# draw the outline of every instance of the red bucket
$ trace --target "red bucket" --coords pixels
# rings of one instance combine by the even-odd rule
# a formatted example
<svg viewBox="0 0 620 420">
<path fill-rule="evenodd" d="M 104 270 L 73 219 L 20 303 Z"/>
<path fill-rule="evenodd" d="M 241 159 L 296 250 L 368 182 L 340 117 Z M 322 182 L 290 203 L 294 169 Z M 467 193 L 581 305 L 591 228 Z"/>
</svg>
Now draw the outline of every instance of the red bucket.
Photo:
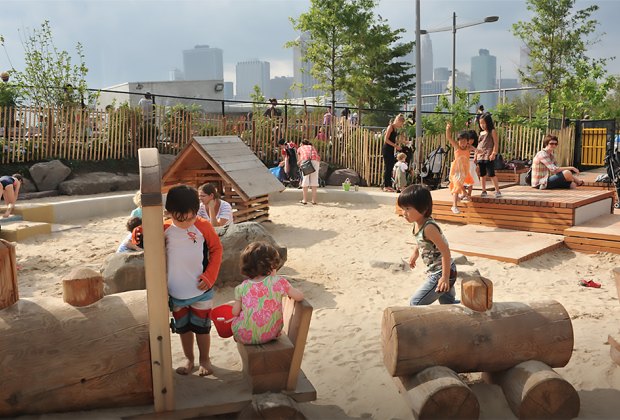
<svg viewBox="0 0 620 420">
<path fill-rule="evenodd" d="M 224 304 L 211 309 L 210 316 L 212 321 L 215 326 L 219 336 L 223 338 L 227 338 L 233 335 L 231 322 L 233 318 L 232 309 L 232 305 Z"/>
</svg>

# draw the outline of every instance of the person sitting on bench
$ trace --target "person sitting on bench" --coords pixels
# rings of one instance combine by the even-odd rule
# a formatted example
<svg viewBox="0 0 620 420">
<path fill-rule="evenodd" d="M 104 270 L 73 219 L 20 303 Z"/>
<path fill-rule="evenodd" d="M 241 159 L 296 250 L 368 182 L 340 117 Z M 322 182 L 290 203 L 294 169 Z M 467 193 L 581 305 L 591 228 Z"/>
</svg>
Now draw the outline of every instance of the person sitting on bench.
<svg viewBox="0 0 620 420">
<path fill-rule="evenodd" d="M 543 149 L 536 154 L 533 160 L 531 186 L 540 189 L 572 189 L 584 184 L 583 180 L 578 178 L 579 170 L 573 166 L 565 167 L 559 167 L 556 163 L 554 153 L 558 145 L 558 140 L 557 136 L 548 134 L 543 141 Z"/>
</svg>

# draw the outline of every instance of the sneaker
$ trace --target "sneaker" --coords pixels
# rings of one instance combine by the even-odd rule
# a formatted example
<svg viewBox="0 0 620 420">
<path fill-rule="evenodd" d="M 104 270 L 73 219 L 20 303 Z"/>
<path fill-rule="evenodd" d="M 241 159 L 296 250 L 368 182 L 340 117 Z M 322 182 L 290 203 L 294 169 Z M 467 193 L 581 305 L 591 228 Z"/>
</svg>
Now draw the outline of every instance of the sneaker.
<svg viewBox="0 0 620 420">
<path fill-rule="evenodd" d="M 482 191 L 480 195 L 480 197 L 487 197 L 488 195 L 487 191 Z"/>
<path fill-rule="evenodd" d="M 461 198 L 461 201 L 464 202 L 469 202 L 470 200 L 471 199 L 467 196 L 463 196 L 465 197 Z"/>
<path fill-rule="evenodd" d="M 458 207 L 454 206 L 453 207 L 452 205 L 451 210 L 454 214 L 460 214 L 461 212 Z"/>
<path fill-rule="evenodd" d="M 500 198 L 502 197 L 502 193 L 499 191 L 498 190 L 495 194 L 495 198 Z"/>
</svg>

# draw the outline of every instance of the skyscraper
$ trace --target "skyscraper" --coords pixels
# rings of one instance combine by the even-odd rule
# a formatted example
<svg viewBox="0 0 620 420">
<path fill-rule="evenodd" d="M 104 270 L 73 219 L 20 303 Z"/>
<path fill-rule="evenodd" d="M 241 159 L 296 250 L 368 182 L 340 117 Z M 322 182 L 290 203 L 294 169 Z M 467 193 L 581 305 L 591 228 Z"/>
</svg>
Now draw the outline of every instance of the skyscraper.
<svg viewBox="0 0 620 420">
<path fill-rule="evenodd" d="M 249 100 L 254 92 L 254 86 L 258 86 L 265 97 L 269 98 L 271 94 L 270 85 L 270 63 L 256 59 L 236 63 L 236 98 L 239 100 Z"/>
<path fill-rule="evenodd" d="M 293 93 L 291 90 L 291 87 L 293 83 L 293 77 L 285 76 L 281 76 L 270 79 L 270 86 L 271 96 L 277 98 L 275 99 L 291 98 Z"/>
<path fill-rule="evenodd" d="M 479 49 L 479 55 L 471 58 L 471 86 L 473 90 L 481 90 L 496 89 L 496 57 L 489 54 L 488 49 Z M 487 110 L 495 107 L 497 103 L 497 93 L 484 93 L 480 95 L 480 103 L 484 105 Z"/>
<path fill-rule="evenodd" d="M 422 83 L 433 80 L 433 52 L 431 39 L 429 34 L 424 34 L 421 38 L 421 77 Z"/>
<path fill-rule="evenodd" d="M 521 72 L 526 73 L 529 71 L 527 69 L 529 65 L 530 67 L 530 51 L 528 47 L 527 46 L 524 46 L 520 47 L 520 52 L 519 69 Z"/>
<path fill-rule="evenodd" d="M 439 67 L 434 69 L 433 80 L 436 81 L 448 81 L 451 73 L 451 70 L 446 67 Z"/>
<path fill-rule="evenodd" d="M 183 50 L 183 56 L 184 74 L 185 80 L 223 80 L 223 51 L 218 48 L 213 48 L 206 45 L 196 45 L 193 50 Z"/>
<path fill-rule="evenodd" d="M 303 33 L 297 39 L 300 43 L 300 45 L 293 48 L 293 63 L 294 69 L 293 82 L 296 87 L 293 92 L 293 95 L 299 97 L 306 97 L 310 96 L 315 97 L 323 94 L 324 93 L 312 87 L 318 83 L 318 82 L 311 74 L 312 63 L 304 61 L 305 52 L 307 48 L 307 44 L 309 40 L 309 36 L 307 33 Z"/>
</svg>

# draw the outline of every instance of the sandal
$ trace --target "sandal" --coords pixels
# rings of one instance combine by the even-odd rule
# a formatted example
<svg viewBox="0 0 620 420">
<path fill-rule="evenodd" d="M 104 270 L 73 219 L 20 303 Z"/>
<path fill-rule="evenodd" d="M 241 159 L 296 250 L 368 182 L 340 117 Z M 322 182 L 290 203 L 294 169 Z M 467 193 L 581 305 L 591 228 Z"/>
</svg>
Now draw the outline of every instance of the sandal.
<svg viewBox="0 0 620 420">
<path fill-rule="evenodd" d="M 311 204 L 313 205 L 317 205 L 317 202 L 312 201 Z"/>
<path fill-rule="evenodd" d="M 588 280 L 582 279 L 579 281 L 579 285 L 586 287 L 596 288 L 600 288 L 601 286 L 601 284 L 593 281 L 594 280 Z"/>
<path fill-rule="evenodd" d="M 303 205 L 307 205 L 307 202 L 302 200 L 298 202 Z"/>
<path fill-rule="evenodd" d="M 381 190 L 384 192 L 395 192 L 395 190 L 393 188 L 389 187 L 385 187 Z"/>
</svg>

